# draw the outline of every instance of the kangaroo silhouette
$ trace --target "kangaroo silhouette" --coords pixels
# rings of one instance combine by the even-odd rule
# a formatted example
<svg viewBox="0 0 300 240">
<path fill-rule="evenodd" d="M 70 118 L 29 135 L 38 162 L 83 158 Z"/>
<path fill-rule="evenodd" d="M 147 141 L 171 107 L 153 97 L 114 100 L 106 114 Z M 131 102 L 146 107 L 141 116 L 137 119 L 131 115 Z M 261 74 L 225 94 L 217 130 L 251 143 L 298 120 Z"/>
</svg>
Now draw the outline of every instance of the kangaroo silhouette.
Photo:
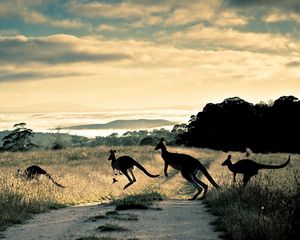
<svg viewBox="0 0 300 240">
<path fill-rule="evenodd" d="M 193 184 L 198 191 L 190 200 L 195 200 L 199 196 L 203 189 L 204 189 L 203 195 L 200 199 L 204 198 L 208 189 L 208 186 L 197 178 L 196 175 L 199 170 L 203 173 L 213 186 L 217 188 L 220 188 L 217 183 L 216 183 L 203 165 L 195 158 L 189 155 L 176 153 L 168 152 L 166 147 L 164 143 L 164 138 L 163 137 L 155 148 L 155 150 L 161 150 L 161 155 L 165 163 L 164 168 L 164 173 L 167 178 L 168 176 L 167 170 L 169 165 L 175 169 L 180 170 L 183 177 L 184 178 Z"/>
<path fill-rule="evenodd" d="M 19 168 L 17 171 L 18 175 L 20 175 L 27 180 L 38 179 L 39 176 L 44 175 L 48 177 L 53 183 L 59 187 L 64 188 L 66 188 L 65 187 L 55 181 L 50 174 L 45 171 L 45 170 L 40 167 L 36 165 L 32 165 L 28 167 L 22 172 Z"/>
<path fill-rule="evenodd" d="M 159 173 L 158 175 L 154 175 L 150 173 L 140 164 L 131 157 L 129 156 L 123 156 L 116 158 L 116 150 L 110 150 L 110 154 L 108 160 L 111 160 L 112 162 L 111 164 L 114 171 L 115 169 L 120 171 L 126 176 L 129 181 L 129 183 L 124 186 L 123 190 L 124 190 L 135 182 L 137 181 L 133 173 L 133 170 L 134 166 L 135 166 L 148 176 L 152 178 L 155 178 L 159 176 Z M 132 177 L 132 178 L 129 176 L 128 171 L 131 173 Z"/>
<path fill-rule="evenodd" d="M 228 166 L 228 168 L 232 173 L 233 171 L 233 178 L 235 183 L 236 181 L 236 174 L 239 173 L 244 175 L 243 178 L 243 185 L 246 186 L 249 181 L 251 177 L 257 175 L 259 170 L 262 169 L 278 169 L 283 168 L 289 164 L 290 160 L 290 156 L 289 156 L 287 161 L 284 163 L 280 165 L 269 165 L 261 164 L 249 159 L 244 159 L 240 160 L 233 164 L 231 161 L 231 155 L 228 155 L 227 159 L 220 165 L 224 166 Z"/>
</svg>

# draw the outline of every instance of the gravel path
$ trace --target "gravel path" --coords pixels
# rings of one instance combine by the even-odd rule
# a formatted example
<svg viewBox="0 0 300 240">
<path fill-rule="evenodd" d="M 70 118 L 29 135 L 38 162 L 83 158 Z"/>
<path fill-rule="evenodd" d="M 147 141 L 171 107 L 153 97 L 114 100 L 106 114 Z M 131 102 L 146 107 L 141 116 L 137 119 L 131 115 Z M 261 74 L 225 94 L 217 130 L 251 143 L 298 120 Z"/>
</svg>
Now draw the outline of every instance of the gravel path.
<svg viewBox="0 0 300 240">
<path fill-rule="evenodd" d="M 215 218 L 207 212 L 204 205 L 199 201 L 173 200 L 166 200 L 158 203 L 156 207 L 162 210 L 128 210 L 116 212 L 114 206 L 98 205 L 89 205 L 68 207 L 63 209 L 55 210 L 45 213 L 36 215 L 31 219 L 22 225 L 17 225 L 8 229 L 4 233 L 5 238 L 9 240 L 14 240 L 18 239 L 27 240 L 45 239 L 50 240 L 74 240 L 83 237 L 93 236 L 100 237 L 111 237 L 117 239 L 152 239 L 159 240 L 180 239 L 184 240 L 188 239 L 211 240 L 219 239 L 219 233 L 214 231 L 210 223 Z M 117 231 L 103 232 L 96 228 L 110 224 L 115 227 L 118 226 L 127 229 L 126 231 Z"/>
</svg>

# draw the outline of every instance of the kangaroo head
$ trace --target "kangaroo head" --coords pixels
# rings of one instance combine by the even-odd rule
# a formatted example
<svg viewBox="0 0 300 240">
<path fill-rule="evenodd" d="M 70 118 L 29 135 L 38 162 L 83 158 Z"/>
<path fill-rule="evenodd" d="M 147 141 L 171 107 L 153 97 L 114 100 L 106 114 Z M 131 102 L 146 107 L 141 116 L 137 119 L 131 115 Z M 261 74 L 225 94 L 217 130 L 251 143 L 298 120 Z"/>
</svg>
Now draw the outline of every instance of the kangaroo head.
<svg viewBox="0 0 300 240">
<path fill-rule="evenodd" d="M 17 175 L 18 176 L 22 174 L 22 173 L 21 169 L 18 168 L 16 173 Z"/>
<path fill-rule="evenodd" d="M 229 165 L 231 164 L 231 160 L 229 159 L 231 159 L 231 155 L 228 155 L 227 159 L 220 165 L 224 166 Z"/>
<path fill-rule="evenodd" d="M 164 138 L 161 138 L 160 142 L 159 142 L 155 148 L 155 150 L 163 149 L 167 149 L 166 148 L 164 144 Z"/>
<path fill-rule="evenodd" d="M 116 150 L 112 150 L 111 148 L 110 153 L 108 160 L 114 160 L 117 158 L 115 156 Z"/>
<path fill-rule="evenodd" d="M 21 178 L 25 177 L 25 175 L 23 171 L 19 168 L 18 168 L 16 172 L 16 177 Z"/>
</svg>

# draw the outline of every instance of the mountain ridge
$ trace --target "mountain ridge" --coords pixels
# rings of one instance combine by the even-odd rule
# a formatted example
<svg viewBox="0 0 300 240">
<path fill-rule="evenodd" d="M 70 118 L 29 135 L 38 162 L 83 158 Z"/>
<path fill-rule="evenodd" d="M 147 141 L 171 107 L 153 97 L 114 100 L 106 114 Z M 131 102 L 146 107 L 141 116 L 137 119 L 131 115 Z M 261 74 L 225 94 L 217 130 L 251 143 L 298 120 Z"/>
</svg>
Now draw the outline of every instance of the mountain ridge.
<svg viewBox="0 0 300 240">
<path fill-rule="evenodd" d="M 160 119 L 135 119 L 131 120 L 116 120 L 105 123 L 100 124 L 96 124 L 78 125 L 68 127 L 64 127 L 64 129 L 80 130 L 85 129 L 128 129 L 132 130 L 150 128 L 166 126 L 171 125 L 175 125 L 176 123 L 177 122 L 172 122 L 168 120 Z"/>
</svg>

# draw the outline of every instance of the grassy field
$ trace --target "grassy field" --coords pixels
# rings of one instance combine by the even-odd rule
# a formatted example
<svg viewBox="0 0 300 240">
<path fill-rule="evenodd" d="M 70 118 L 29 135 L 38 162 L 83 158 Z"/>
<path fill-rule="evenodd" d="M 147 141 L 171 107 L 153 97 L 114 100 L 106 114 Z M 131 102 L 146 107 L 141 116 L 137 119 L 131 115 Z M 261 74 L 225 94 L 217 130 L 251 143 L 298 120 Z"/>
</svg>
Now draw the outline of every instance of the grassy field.
<svg viewBox="0 0 300 240">
<path fill-rule="evenodd" d="M 213 172 L 215 177 L 222 187 L 221 191 L 210 191 L 205 202 L 209 207 L 211 212 L 216 215 L 219 219 L 215 222 L 217 229 L 225 231 L 224 237 L 231 239 L 245 240 L 248 239 L 270 239 L 274 240 L 293 239 L 299 239 L 300 235 L 298 229 L 300 221 L 299 217 L 300 211 L 299 207 L 300 199 L 300 181 L 299 177 L 300 169 L 300 159 L 299 155 L 291 155 L 291 162 L 286 168 L 275 170 L 260 170 L 258 175 L 252 178 L 246 189 L 242 189 L 242 176 L 238 174 L 239 184 L 233 184 L 233 174 L 226 168 L 221 168 L 216 165 L 212 165 L 211 171 Z M 289 154 L 253 154 L 251 158 L 257 162 L 276 165 L 283 163 L 287 160 Z M 233 156 L 233 162 L 244 157 L 240 154 L 236 152 Z"/>
<path fill-rule="evenodd" d="M 96 147 L 94 148 L 73 148 L 55 151 L 36 151 L 21 153 L 0 153 L 0 225 L 3 229 L 12 224 L 22 222 L 32 214 L 67 205 L 96 202 L 106 202 L 126 196 L 156 191 L 168 198 L 189 198 L 194 194 L 194 190 L 177 172 L 169 169 L 169 178 L 163 177 L 163 162 L 159 153 L 154 151 L 152 147 L 117 147 L 117 156 L 130 155 L 141 163 L 153 174 L 162 174 L 159 178 L 152 179 L 146 176 L 140 171 L 136 170 L 137 183 L 122 191 L 127 179 L 123 176 L 117 176 L 119 182 L 112 184 L 113 174 L 110 163 L 107 159 L 110 149 L 106 147 Z M 209 170 L 211 174 L 222 187 L 221 191 L 210 190 L 205 202 L 213 213 L 219 216 L 216 227 L 225 231 L 228 238 L 239 239 L 287 239 L 291 236 L 296 236 L 296 225 L 299 220 L 299 183 L 300 159 L 299 155 L 291 155 L 292 160 L 288 167 L 278 170 L 262 170 L 257 177 L 253 177 L 248 187 L 243 191 L 239 186 L 232 183 L 232 175 L 227 168 L 219 166 L 228 154 L 223 152 L 205 149 L 185 148 L 169 148 L 170 151 L 185 153 L 192 155 L 200 160 Z M 47 170 L 55 180 L 67 188 L 62 189 L 52 184 L 47 178 L 43 178 L 39 181 L 34 180 L 29 182 L 16 178 L 16 168 L 24 169 L 31 164 L 36 164 Z M 284 162 L 287 158 L 287 154 L 255 154 L 251 157 L 258 162 L 277 164 Z M 242 157 L 241 153 L 232 152 L 233 162 Z M 204 177 L 203 181 L 208 183 Z M 242 179 L 238 176 L 238 180 Z"/>
</svg>

